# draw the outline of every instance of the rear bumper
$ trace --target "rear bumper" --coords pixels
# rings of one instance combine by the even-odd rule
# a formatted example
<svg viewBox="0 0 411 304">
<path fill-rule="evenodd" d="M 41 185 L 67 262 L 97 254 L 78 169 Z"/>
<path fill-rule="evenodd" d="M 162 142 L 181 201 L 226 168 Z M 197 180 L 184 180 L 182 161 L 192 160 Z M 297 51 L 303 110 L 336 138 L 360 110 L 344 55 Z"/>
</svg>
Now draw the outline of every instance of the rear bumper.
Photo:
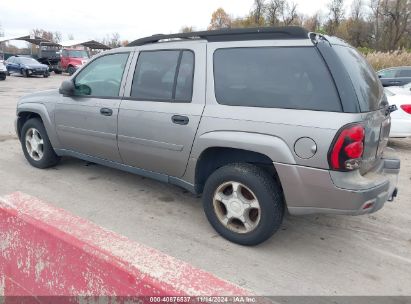
<svg viewBox="0 0 411 304">
<path fill-rule="evenodd" d="M 384 206 L 385 202 L 394 199 L 397 193 L 397 183 L 400 165 L 400 161 L 394 154 L 392 149 L 387 148 L 384 152 L 384 156 L 374 168 L 373 170 L 362 176 L 357 170 L 353 172 L 340 172 L 310 168 L 292 165 L 275 164 L 278 173 L 281 180 L 288 209 L 290 213 L 296 215 L 321 213 L 334 214 L 358 215 L 376 212 Z"/>
</svg>

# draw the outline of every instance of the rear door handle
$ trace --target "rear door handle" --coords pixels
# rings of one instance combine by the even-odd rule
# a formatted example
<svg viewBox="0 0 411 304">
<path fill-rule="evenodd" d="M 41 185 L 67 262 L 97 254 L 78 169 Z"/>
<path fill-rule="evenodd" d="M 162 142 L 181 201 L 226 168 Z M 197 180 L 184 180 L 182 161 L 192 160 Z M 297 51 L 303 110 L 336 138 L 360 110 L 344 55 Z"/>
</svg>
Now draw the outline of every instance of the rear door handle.
<svg viewBox="0 0 411 304">
<path fill-rule="evenodd" d="M 183 125 L 187 125 L 189 122 L 189 118 L 187 116 L 175 115 L 173 116 L 172 117 L 172 122 L 176 124 Z"/>
<path fill-rule="evenodd" d="M 101 108 L 100 111 L 101 114 L 105 116 L 112 116 L 113 112 L 113 110 L 108 108 Z"/>
</svg>

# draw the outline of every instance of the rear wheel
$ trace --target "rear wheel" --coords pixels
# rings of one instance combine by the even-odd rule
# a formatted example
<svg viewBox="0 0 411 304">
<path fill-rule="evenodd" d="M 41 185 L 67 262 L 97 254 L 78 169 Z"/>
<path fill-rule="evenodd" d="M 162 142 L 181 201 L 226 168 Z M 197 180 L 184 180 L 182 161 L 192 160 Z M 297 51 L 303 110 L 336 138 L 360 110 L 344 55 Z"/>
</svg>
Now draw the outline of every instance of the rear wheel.
<svg viewBox="0 0 411 304">
<path fill-rule="evenodd" d="M 29 163 L 33 166 L 42 169 L 47 168 L 53 166 L 57 164 L 60 158 L 56 154 L 50 142 L 47 134 L 43 124 L 38 118 L 34 118 L 28 120 L 23 126 L 21 133 L 21 143 L 24 154 Z"/>
<path fill-rule="evenodd" d="M 0 80 L 6 80 L 6 74 L 0 76 Z"/>
<path fill-rule="evenodd" d="M 263 242 L 272 236 L 280 227 L 283 219 L 284 209 L 284 204 L 281 187 L 278 184 L 266 171 L 254 165 L 242 163 L 225 166 L 215 171 L 208 179 L 205 186 L 203 196 L 203 205 L 207 218 L 216 231 L 225 238 L 232 242 L 244 245 L 256 245 Z"/>
</svg>

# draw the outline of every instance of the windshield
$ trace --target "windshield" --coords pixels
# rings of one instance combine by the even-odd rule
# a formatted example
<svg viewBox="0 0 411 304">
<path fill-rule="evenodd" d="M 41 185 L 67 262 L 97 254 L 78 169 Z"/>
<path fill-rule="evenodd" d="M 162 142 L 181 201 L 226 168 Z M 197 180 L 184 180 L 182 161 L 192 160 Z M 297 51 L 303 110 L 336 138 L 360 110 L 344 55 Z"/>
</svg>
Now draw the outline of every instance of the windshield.
<svg viewBox="0 0 411 304">
<path fill-rule="evenodd" d="M 23 57 L 20 57 L 17 59 L 21 62 L 19 63 L 28 64 L 39 64 L 39 62 L 32 58 Z"/>
<path fill-rule="evenodd" d="M 363 56 L 358 53 L 354 48 L 336 45 L 335 50 L 343 63 L 350 77 L 356 93 L 360 106 L 361 112 L 366 112 L 378 110 L 380 108 L 383 94 L 383 88 L 379 79 L 376 73 Z"/>
<path fill-rule="evenodd" d="M 68 53 L 68 57 L 75 58 L 89 58 L 88 52 L 84 50 L 69 50 Z"/>
</svg>

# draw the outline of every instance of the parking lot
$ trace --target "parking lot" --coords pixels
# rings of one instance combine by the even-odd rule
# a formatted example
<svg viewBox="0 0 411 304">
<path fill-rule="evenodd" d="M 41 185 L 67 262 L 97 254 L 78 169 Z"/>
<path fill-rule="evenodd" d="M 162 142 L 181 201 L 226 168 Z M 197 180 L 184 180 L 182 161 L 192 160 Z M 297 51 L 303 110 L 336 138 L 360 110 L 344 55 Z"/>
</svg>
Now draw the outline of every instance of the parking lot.
<svg viewBox="0 0 411 304">
<path fill-rule="evenodd" d="M 180 188 L 112 169 L 78 160 L 66 158 L 55 168 L 40 170 L 31 167 L 25 159 L 14 131 L 15 109 L 19 96 L 39 90 L 58 88 L 61 82 L 69 76 L 52 74 L 48 79 L 11 76 L 0 83 L 0 196 L 16 191 L 25 192 L 94 222 L 99 225 L 185 261 L 250 290 L 259 295 L 411 295 L 411 139 L 395 140 L 389 144 L 397 150 L 402 162 L 399 184 L 399 197 L 376 214 L 355 217 L 318 215 L 297 217 L 288 215 L 281 230 L 267 242 L 259 246 L 250 248 L 235 245 L 221 238 L 209 225 L 203 213 L 200 199 Z"/>
</svg>

